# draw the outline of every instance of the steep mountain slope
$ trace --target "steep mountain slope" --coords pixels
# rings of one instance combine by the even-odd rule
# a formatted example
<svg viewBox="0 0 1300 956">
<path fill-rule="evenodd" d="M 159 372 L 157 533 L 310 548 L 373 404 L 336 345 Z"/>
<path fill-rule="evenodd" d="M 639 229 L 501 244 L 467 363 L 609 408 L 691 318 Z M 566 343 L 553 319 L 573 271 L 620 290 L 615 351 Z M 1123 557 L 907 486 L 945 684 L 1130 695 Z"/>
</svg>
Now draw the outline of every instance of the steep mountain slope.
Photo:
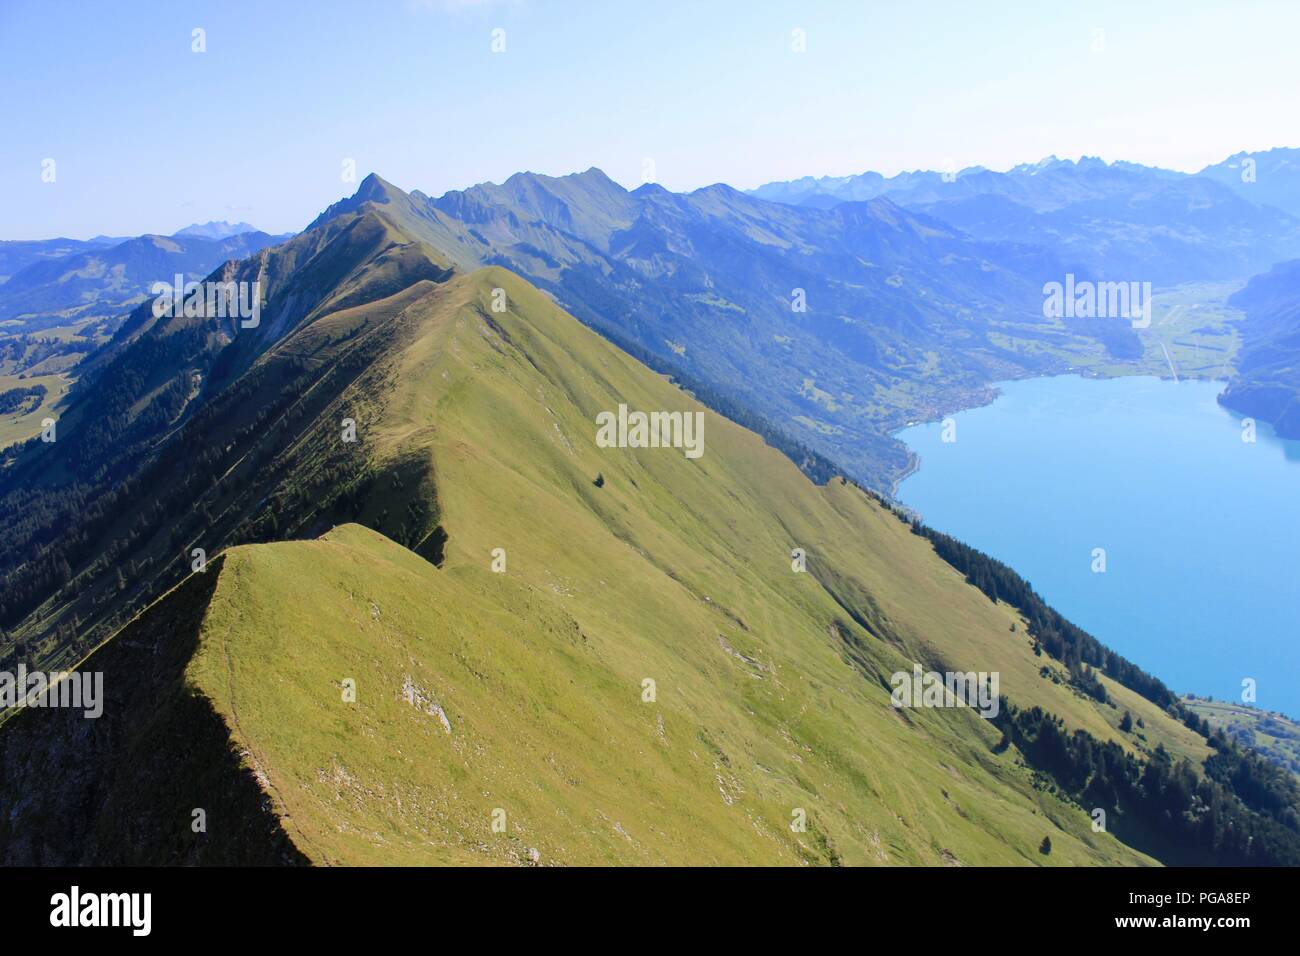
<svg viewBox="0 0 1300 956">
<path fill-rule="evenodd" d="M 299 238 L 218 271 L 213 278 L 261 284 L 261 322 L 136 310 L 82 377 L 53 442 L 19 445 L 0 474 L 3 664 L 53 669 L 81 664 L 105 672 L 116 717 L 95 725 L 52 710 L 21 711 L 0 729 L 0 801 L 16 810 L 0 831 L 0 854 L 13 861 L 443 861 L 528 859 L 535 848 L 549 861 L 910 862 L 1118 861 L 1261 862 L 1300 860 L 1300 798 L 1233 752 L 1214 750 L 1166 688 L 1054 619 L 1020 581 L 922 534 L 853 485 L 837 479 L 818 486 L 755 434 L 701 409 L 695 400 L 562 312 L 547 295 L 501 268 L 461 271 L 472 236 L 446 254 L 422 237 L 460 222 L 374 178 Z M 992 723 L 963 708 L 893 709 L 890 676 L 913 666 L 999 674 L 1003 699 Z M 596 415 L 619 407 L 705 414 L 703 457 L 674 448 L 609 449 L 596 442 Z M 472 795 L 486 792 L 513 823 L 500 841 Z M 180 760 L 209 787 L 201 800 L 159 764 Z M 1120 842 L 1092 831 L 1086 807 L 1107 807 Z M 187 829 L 196 806 L 227 822 L 200 838 Z M 802 833 L 787 828 L 799 808 L 814 822 Z M 1035 854 L 1051 822 L 1052 859 Z M 807 571 L 794 570 L 792 549 L 807 550 Z M 656 711 L 640 696 L 654 680 Z M 1012 596 L 1019 613 L 985 594 Z"/>
<path fill-rule="evenodd" d="M 156 283 L 175 285 L 179 274 L 186 283 L 198 282 L 227 261 L 242 259 L 284 238 L 222 223 L 211 223 L 168 237 L 149 235 L 128 240 L 99 239 L 80 244 L 58 239 L 43 243 L 0 243 L 0 269 L 6 260 L 27 263 L 0 291 L 0 378 L 11 375 L 57 383 L 59 396 L 87 370 L 80 362 L 111 338 L 130 311 L 140 306 L 145 312 L 156 298 Z M 59 401 L 51 401 L 35 415 L 0 415 L 0 449 L 39 434 L 42 421 L 64 411 Z M 235 231 L 222 236 L 222 226 Z M 9 384 L 0 379 L 0 392 Z"/>
<path fill-rule="evenodd" d="M 201 792 L 160 772 L 148 738 L 89 733 L 57 711 L 25 710 L 0 729 L 0 798 L 15 809 L 0 837 L 9 860 L 31 859 L 18 836 L 43 819 L 47 859 L 162 861 L 295 858 L 321 863 L 538 862 L 547 863 L 1147 863 L 1150 858 L 1092 827 L 1089 816 L 968 707 L 892 708 L 889 675 L 913 666 L 999 672 L 1001 693 L 1021 708 L 1042 706 L 1076 728 L 1137 755 L 1162 747 L 1198 761 L 1208 753 L 1203 739 L 1133 692 L 1102 677 L 1112 704 L 1076 692 L 1050 659 L 1036 655 L 1022 618 L 969 585 L 900 519 L 850 483 L 816 486 L 760 438 L 717 416 L 582 326 L 521 279 L 495 267 L 438 283 L 422 280 L 367 335 L 380 341 L 364 366 L 321 407 L 296 419 L 258 488 L 273 494 L 284 531 L 297 536 L 330 515 L 307 476 L 345 473 L 360 462 L 383 480 L 363 484 L 356 517 L 376 530 L 342 524 L 318 539 L 231 547 L 83 663 L 113 687 L 138 652 L 181 664 L 155 668 L 117 718 L 126 727 L 148 705 L 161 735 L 214 713 L 221 720 L 194 745 L 190 765 L 217 784 Z M 693 460 L 674 448 L 600 448 L 596 415 L 622 403 L 639 410 L 704 411 L 704 455 Z M 339 328 L 347 309 L 293 332 L 246 374 Z M 100 839 L 84 854 L 49 823 L 89 809 Z M 114 841 L 107 814 L 135 807 L 139 824 Z M 214 807 L 206 834 L 186 833 L 194 808 Z M 1118 729 L 1125 710 L 1143 719 L 1143 739 Z M 1113 825 L 1129 840 L 1166 854 L 1168 846 Z M 341 418 L 355 420 L 357 442 L 342 441 Z M 807 549 L 807 572 L 792 569 L 794 547 Z M 265 798 L 260 806 L 243 789 L 251 776 Z M 492 830 L 495 811 L 504 811 L 505 833 Z M 49 802 L 13 800 L 39 790 Z M 803 810 L 807 832 L 790 829 Z"/>
<path fill-rule="evenodd" d="M 799 442 L 844 464 L 856 478 L 886 488 L 910 463 L 906 449 L 888 435 L 893 428 L 987 398 L 990 380 L 1067 366 L 1067 357 L 1102 356 L 1111 340 L 1093 329 L 1042 318 L 1042 277 L 1061 277 L 1067 270 L 1050 256 L 1024 246 L 974 242 L 937 220 L 908 213 L 885 199 L 831 210 L 799 209 L 754 199 L 721 184 L 682 195 L 649 184 L 629 193 L 595 170 L 559 178 L 525 174 L 432 199 L 372 179 L 317 221 L 369 204 L 378 205 L 462 266 L 504 264 L 549 292 L 578 318 L 654 365 L 725 403 L 751 408 Z"/>
<path fill-rule="evenodd" d="M 241 259 L 284 239 L 259 232 L 245 232 L 226 237 L 144 235 L 110 246 L 95 244 L 67 255 L 41 258 L 16 271 L 0 288 L 0 320 L 20 319 L 24 330 L 33 331 L 87 317 L 119 315 L 147 298 L 154 282 L 173 283 L 175 275 L 182 274 L 188 282 L 201 279 L 226 260 Z"/>
<path fill-rule="evenodd" d="M 1239 412 L 1271 422 L 1281 437 L 1300 438 L 1300 260 L 1279 264 L 1265 274 L 1252 278 L 1243 289 L 1229 299 L 1229 304 L 1244 311 L 1247 315 L 1240 325 L 1242 346 L 1236 374 L 1220 397 L 1221 403 Z"/>
<path fill-rule="evenodd" d="M 341 216 L 272 250 L 220 270 L 215 279 L 258 284 L 263 304 L 259 324 L 243 329 L 240 318 L 153 314 L 147 303 L 131 315 L 108 346 L 89 359 L 58 420 L 57 441 L 33 440 L 8 450 L 9 462 L 0 472 L 0 624 L 32 654 L 66 657 L 75 645 L 86 648 L 122 623 L 123 610 L 175 583 L 180 570 L 176 548 L 203 532 L 212 553 L 233 533 L 252 534 L 241 522 L 267 497 L 257 465 L 283 450 L 290 438 L 283 425 L 268 434 L 264 430 L 286 414 L 301 415 L 327 401 L 367 363 L 366 354 L 378 344 L 370 334 L 400 310 L 421 282 L 442 281 L 453 273 L 437 251 L 404 235 L 388 218 L 370 212 Z M 200 507 L 202 495 L 221 478 L 242 477 L 240 504 L 232 504 L 229 484 L 223 501 Z"/>
</svg>

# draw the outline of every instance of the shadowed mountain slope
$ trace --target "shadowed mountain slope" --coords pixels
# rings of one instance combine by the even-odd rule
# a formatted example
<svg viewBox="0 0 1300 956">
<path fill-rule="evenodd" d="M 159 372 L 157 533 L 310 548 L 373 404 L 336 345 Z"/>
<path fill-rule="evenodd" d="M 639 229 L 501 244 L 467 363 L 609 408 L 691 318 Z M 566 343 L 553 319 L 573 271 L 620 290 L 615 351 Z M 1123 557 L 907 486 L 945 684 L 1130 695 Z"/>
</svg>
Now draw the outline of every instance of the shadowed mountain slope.
<svg viewBox="0 0 1300 956">
<path fill-rule="evenodd" d="M 1279 264 L 1268 272 L 1255 277 L 1228 301 L 1231 305 L 1244 311 L 1246 316 L 1241 322 L 1242 347 L 1237 374 L 1220 397 L 1221 403 L 1233 410 L 1271 422 L 1283 438 L 1300 438 L 1300 259 Z"/>
</svg>

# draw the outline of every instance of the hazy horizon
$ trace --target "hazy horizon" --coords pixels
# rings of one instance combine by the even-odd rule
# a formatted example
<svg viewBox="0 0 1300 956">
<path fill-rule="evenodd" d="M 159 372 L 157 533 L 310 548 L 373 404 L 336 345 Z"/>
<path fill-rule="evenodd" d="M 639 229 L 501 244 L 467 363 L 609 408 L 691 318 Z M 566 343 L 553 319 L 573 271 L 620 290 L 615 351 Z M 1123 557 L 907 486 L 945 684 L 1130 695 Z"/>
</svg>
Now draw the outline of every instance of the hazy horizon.
<svg viewBox="0 0 1300 956">
<path fill-rule="evenodd" d="M 432 195 L 529 170 L 558 176 L 595 166 L 629 189 L 643 182 L 650 162 L 655 182 L 680 193 L 721 181 L 744 190 L 777 180 L 979 166 L 999 171 L 1048 156 L 1090 156 L 1192 172 L 1237 153 L 1300 143 L 1300 111 L 1294 109 L 1288 41 L 1300 24 L 1300 9 L 1262 0 L 1225 10 L 1201 3 L 1130 5 L 1107 2 L 1058 9 L 1019 3 L 984 12 L 954 3 L 793 8 L 772 2 L 695 8 L 673 2 L 651 9 L 465 0 L 394 0 L 363 9 L 340 3 L 269 7 L 203 3 L 163 10 L 13 2 L 0 9 L 0 51 L 10 88 L 7 148 L 0 160 L 1 239 L 168 234 L 194 222 L 245 220 L 270 233 L 297 231 L 356 185 L 341 178 L 342 163 Z M 42 181 L 45 161 L 55 161 L 55 182 Z"/>
<path fill-rule="evenodd" d="M 232 225 L 242 223 L 272 235 L 288 235 L 300 232 L 331 204 L 354 194 L 362 181 L 373 174 L 407 192 L 424 191 L 420 185 L 396 182 L 379 169 L 358 171 L 355 183 L 348 183 L 336 197 L 329 200 L 299 226 L 282 229 L 265 229 L 259 222 L 246 220 L 233 216 L 191 220 L 166 230 L 147 229 L 139 233 L 103 230 L 77 235 L 63 233 L 58 235 L 0 236 L 0 241 L 40 241 L 61 238 L 85 240 L 103 237 L 132 238 L 141 235 L 171 236 L 189 227 L 220 223 Z M 826 173 L 812 172 L 784 180 L 769 180 L 749 186 L 740 186 L 726 179 L 670 191 L 687 194 L 721 183 L 743 191 L 774 182 L 808 179 L 844 179 L 874 172 L 889 178 L 910 173 L 941 172 L 941 167 L 933 165 L 891 171 L 864 169 L 849 173 Z M 496 180 L 484 180 L 453 187 L 432 195 L 436 198 L 448 192 L 462 191 L 483 185 L 500 185 L 516 175 L 535 175 L 557 178 L 578 175 L 595 168 L 629 192 L 643 184 L 636 182 L 621 182 L 596 165 L 583 168 L 559 172 L 522 169 Z M 1018 166 L 1030 165 L 1051 159 L 1077 163 L 1083 160 L 1101 158 L 1085 155 L 1075 156 L 1049 155 L 997 168 L 981 164 L 966 165 L 955 171 L 960 175 L 976 168 L 1003 174 Z M 1200 173 L 1205 167 L 1185 171 L 1174 167 L 1148 167 L 1192 174 Z M 1297 147 L 1281 144 L 1257 152 L 1266 152 L 1270 149 L 1288 149 Z M 1246 150 L 1235 150 L 1221 158 L 1220 162 Z M 1121 162 L 1133 162 L 1122 158 L 1106 161 L 1108 165 Z"/>
</svg>

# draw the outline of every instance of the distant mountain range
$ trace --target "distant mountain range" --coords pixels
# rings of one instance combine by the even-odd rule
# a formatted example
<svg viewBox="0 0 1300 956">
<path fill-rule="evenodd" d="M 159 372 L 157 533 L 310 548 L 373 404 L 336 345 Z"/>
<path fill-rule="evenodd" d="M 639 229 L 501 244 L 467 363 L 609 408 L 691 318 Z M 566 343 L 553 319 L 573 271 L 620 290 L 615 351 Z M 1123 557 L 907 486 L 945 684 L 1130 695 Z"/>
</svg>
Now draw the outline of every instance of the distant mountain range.
<svg viewBox="0 0 1300 956">
<path fill-rule="evenodd" d="M 46 240 L 0 240 L 0 285 L 28 266 L 37 262 L 67 257 L 81 252 L 118 244 L 121 240 L 103 236 L 88 240 L 80 240 L 61 238 Z"/>
<path fill-rule="evenodd" d="M 0 286 L 0 320 L 20 320 L 22 331 L 34 331 L 87 318 L 119 315 L 144 299 L 155 281 L 173 282 L 176 274 L 183 274 L 188 282 L 201 279 L 227 259 L 240 259 L 284 240 L 286 236 L 272 236 L 240 225 L 227 235 L 219 235 L 228 224 L 210 224 L 190 227 L 172 236 L 146 235 L 125 240 L 99 239 L 84 242 L 60 239 L 35 242 L 0 242 L 0 270 L 9 276 Z"/>
<path fill-rule="evenodd" d="M 1183 282 L 1245 278 L 1300 253 L 1300 149 L 1277 149 L 1262 153 L 1242 153 L 1193 175 L 1125 162 L 1110 163 L 1087 157 L 1076 162 L 1053 157 L 998 173 L 979 167 L 949 172 L 906 172 L 887 179 L 874 171 L 847 177 L 808 178 L 767 184 L 750 192 L 757 197 L 806 207 L 831 208 L 839 203 L 886 197 L 910 210 L 929 213 L 982 240 L 1026 242 L 1050 250 L 1076 270 L 1111 281 L 1147 281 L 1166 286 Z"/>
<path fill-rule="evenodd" d="M 1260 206 L 1270 206 L 1284 211 L 1293 216 L 1300 217 L 1300 148 L 1275 148 L 1270 150 L 1257 152 L 1239 152 L 1220 163 L 1202 169 L 1198 176 L 1212 179 L 1232 189 L 1244 198 Z"/>
</svg>

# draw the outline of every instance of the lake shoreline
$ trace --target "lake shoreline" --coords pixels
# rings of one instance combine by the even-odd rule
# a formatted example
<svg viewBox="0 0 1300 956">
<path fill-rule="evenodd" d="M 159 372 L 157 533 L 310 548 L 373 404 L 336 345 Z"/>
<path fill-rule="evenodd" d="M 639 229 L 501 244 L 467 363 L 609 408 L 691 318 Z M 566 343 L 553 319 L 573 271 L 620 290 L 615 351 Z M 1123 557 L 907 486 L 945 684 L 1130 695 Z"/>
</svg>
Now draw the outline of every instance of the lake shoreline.
<svg viewBox="0 0 1300 956">
<path fill-rule="evenodd" d="M 1269 455 L 1243 455 L 1239 415 L 1216 401 L 1227 384 L 1224 378 L 1178 379 L 1148 374 L 1113 376 L 1076 369 L 1054 375 L 1024 377 L 994 384 L 998 394 L 991 403 L 898 430 L 892 435 L 908 447 L 915 465 L 893 485 L 893 498 L 928 524 L 994 556 L 1033 582 L 1048 604 L 1178 690 L 1230 700 L 1241 693 L 1224 675 L 1237 672 L 1241 679 L 1268 676 L 1268 694 L 1257 706 L 1283 713 L 1300 712 L 1300 667 L 1281 643 L 1300 618 L 1294 598 L 1300 580 L 1276 565 L 1294 559 L 1279 526 L 1300 542 L 1300 513 L 1289 500 L 1300 480 L 1291 446 L 1261 425 L 1258 446 L 1283 445 L 1284 461 Z M 1086 575 L 1088 550 L 1105 544 L 1115 564 L 1105 578 Z M 958 422 L 958 443 L 941 444 L 936 425 L 951 416 Z M 1233 554 L 1231 573 L 1221 580 L 1213 574 L 1217 554 Z M 1253 502 L 1242 520 L 1231 505 Z M 1249 640 L 1222 638 L 1250 628 Z M 1244 643 L 1235 658 L 1223 649 Z M 1220 662 L 1217 671 L 1200 657 Z"/>
</svg>

